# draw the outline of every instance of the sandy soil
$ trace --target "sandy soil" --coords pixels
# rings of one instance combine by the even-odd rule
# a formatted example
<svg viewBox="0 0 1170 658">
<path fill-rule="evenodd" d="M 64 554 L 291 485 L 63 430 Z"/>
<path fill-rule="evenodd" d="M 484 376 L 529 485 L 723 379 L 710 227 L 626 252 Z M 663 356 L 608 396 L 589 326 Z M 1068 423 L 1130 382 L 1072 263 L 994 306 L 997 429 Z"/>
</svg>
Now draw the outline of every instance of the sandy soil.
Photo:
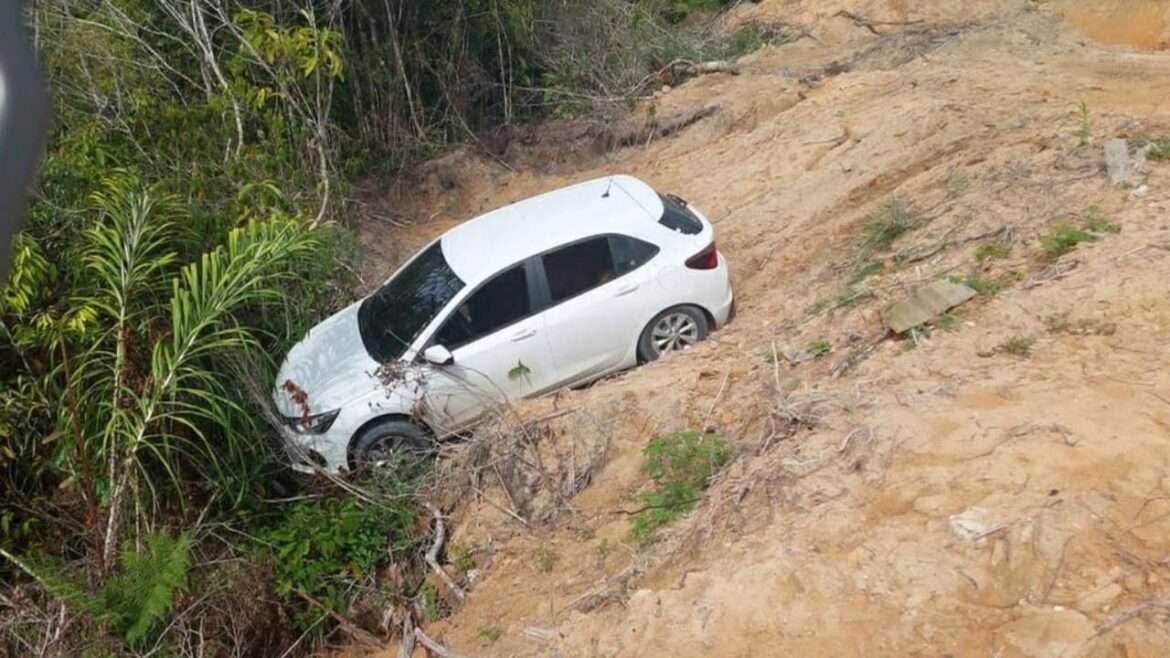
<svg viewBox="0 0 1170 658">
<path fill-rule="evenodd" d="M 400 193 L 419 222 L 396 233 L 397 251 L 385 248 L 386 225 L 364 228 L 375 269 L 476 212 L 587 177 L 625 171 L 688 197 L 715 220 L 721 249 L 733 264 L 739 318 L 700 347 L 555 400 L 576 413 L 555 421 L 561 444 L 606 441 L 590 483 L 557 513 L 525 525 L 507 515 L 509 493 L 485 484 L 480 497 L 457 506 L 453 541 L 476 556 L 477 570 L 466 603 L 426 631 L 466 656 L 761 656 L 1152 657 L 1170 654 L 1170 164 L 1151 163 L 1130 186 L 1109 186 L 1101 148 L 1107 138 L 1170 134 L 1169 14 L 1165 2 L 849 0 L 766 0 L 738 8 L 730 20 L 798 26 L 807 36 L 745 57 L 741 76 L 703 75 L 649 101 L 658 117 L 715 104 L 716 114 L 675 135 L 634 148 L 533 170 L 459 152 L 434 163 Z M 629 495 L 647 484 L 638 470 L 641 448 L 655 432 L 705 427 L 725 434 L 740 451 L 696 511 L 643 551 L 627 540 Z M 936 330 L 911 350 L 900 338 L 883 339 L 878 312 L 919 285 L 947 274 L 976 275 L 1004 286 L 958 307 L 955 331 Z M 895 197 L 910 205 L 925 223 L 884 251 L 865 256 L 859 242 L 865 218 Z M 1044 258 L 1041 241 L 1057 224 L 1076 224 L 1094 204 L 1122 228 L 1055 260 Z M 772 347 L 793 355 L 819 337 L 834 345 L 824 359 L 769 363 Z M 977 262 L 975 250 L 994 232 L 1011 246 L 1007 257 Z M 814 311 L 850 287 L 873 295 L 846 307 Z M 1030 355 L 1013 355 L 996 348 L 1016 336 L 1033 340 Z M 557 556 L 551 572 L 538 569 L 537 554 Z M 854 274 L 868 262 L 881 271 L 857 282 Z M 861 360 L 838 378 L 832 371 L 853 355 Z M 537 414 L 552 402 L 528 405 Z"/>
</svg>

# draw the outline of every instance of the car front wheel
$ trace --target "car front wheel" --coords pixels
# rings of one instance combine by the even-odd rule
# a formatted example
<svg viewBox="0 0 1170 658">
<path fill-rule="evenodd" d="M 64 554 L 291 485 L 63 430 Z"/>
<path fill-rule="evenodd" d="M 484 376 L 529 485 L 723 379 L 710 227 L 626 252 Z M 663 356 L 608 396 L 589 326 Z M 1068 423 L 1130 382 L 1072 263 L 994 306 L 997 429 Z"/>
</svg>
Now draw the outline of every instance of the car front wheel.
<svg viewBox="0 0 1170 658">
<path fill-rule="evenodd" d="M 384 468 L 391 472 L 405 476 L 416 474 L 429 463 L 435 454 L 435 444 L 422 428 L 409 420 L 395 419 L 386 419 L 375 423 L 366 429 L 356 438 L 350 451 L 352 464 L 355 470 L 363 470 L 375 468 Z"/>
<path fill-rule="evenodd" d="M 660 313 L 645 327 L 639 339 L 638 350 L 639 357 L 643 362 L 653 361 L 663 353 L 685 349 L 705 339 L 709 331 L 708 321 L 702 311 L 692 306 L 674 306 Z"/>
</svg>

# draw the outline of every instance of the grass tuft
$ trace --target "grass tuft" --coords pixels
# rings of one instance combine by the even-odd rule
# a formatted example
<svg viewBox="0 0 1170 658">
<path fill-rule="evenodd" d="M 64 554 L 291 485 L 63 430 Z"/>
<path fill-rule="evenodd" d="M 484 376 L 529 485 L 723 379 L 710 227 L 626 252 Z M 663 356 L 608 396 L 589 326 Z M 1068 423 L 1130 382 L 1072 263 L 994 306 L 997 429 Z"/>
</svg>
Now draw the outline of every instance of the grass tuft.
<svg viewBox="0 0 1170 658">
<path fill-rule="evenodd" d="M 643 451 L 644 459 L 641 470 L 653 480 L 654 488 L 635 497 L 642 507 L 634 516 L 630 532 L 631 538 L 639 546 L 647 546 L 653 543 L 658 529 L 690 512 L 698 502 L 700 495 L 709 485 L 710 478 L 732 459 L 735 453 L 734 449 L 721 435 L 692 431 L 682 431 L 658 436 L 651 440 Z"/>
<path fill-rule="evenodd" d="M 814 359 L 819 359 L 829 354 L 832 350 L 832 345 L 826 338 L 820 338 L 811 342 L 807 345 L 806 350 Z"/>
<path fill-rule="evenodd" d="M 1027 336 L 1016 335 L 997 346 L 996 351 L 1017 356 L 1025 357 L 1030 356 L 1032 348 L 1035 342 L 1035 338 Z"/>
<path fill-rule="evenodd" d="M 537 549 L 535 553 L 535 565 L 538 571 L 545 574 L 551 573 L 560 558 L 559 554 L 554 547 L 542 543 Z"/>
<path fill-rule="evenodd" d="M 878 251 L 887 249 L 901 236 L 917 228 L 921 222 L 919 218 L 909 205 L 895 197 L 880 210 L 870 215 L 867 219 L 863 229 L 862 247 L 868 251 Z"/>
<path fill-rule="evenodd" d="M 976 249 L 974 255 L 977 261 L 982 262 L 993 259 L 1001 259 L 1010 256 L 1010 247 L 1001 243 L 990 243 L 981 245 Z"/>
<path fill-rule="evenodd" d="M 1067 225 L 1059 225 L 1054 228 L 1052 233 L 1041 241 L 1042 247 L 1048 257 L 1054 259 L 1058 258 L 1068 253 L 1081 243 L 1095 241 L 1105 233 L 1119 233 L 1121 229 L 1120 225 L 1112 222 L 1098 206 L 1091 206 L 1087 211 L 1080 228 Z"/>
</svg>

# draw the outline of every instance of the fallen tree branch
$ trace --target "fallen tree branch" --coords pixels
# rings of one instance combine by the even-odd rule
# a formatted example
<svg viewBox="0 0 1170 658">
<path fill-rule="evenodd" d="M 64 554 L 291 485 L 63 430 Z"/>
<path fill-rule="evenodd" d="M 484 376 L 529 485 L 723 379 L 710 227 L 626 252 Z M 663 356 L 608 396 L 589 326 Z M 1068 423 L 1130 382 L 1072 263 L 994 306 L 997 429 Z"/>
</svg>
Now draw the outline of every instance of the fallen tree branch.
<svg viewBox="0 0 1170 658">
<path fill-rule="evenodd" d="M 914 254 L 905 259 L 903 263 L 913 263 L 928 259 L 940 252 L 950 248 L 966 244 L 991 238 L 1001 238 L 1007 236 L 1011 230 L 1011 226 L 1004 226 L 995 230 L 966 238 L 955 240 L 945 240 L 936 244 L 920 254 Z"/>
<path fill-rule="evenodd" d="M 413 625 L 409 613 L 407 613 L 403 621 L 403 626 L 402 639 L 397 656 L 400 658 L 409 658 L 413 655 L 416 637 L 413 631 Z"/>
<path fill-rule="evenodd" d="M 1117 627 L 1139 616 L 1145 611 L 1152 608 L 1159 608 L 1170 610 L 1170 598 L 1157 598 L 1144 601 L 1136 606 L 1132 609 L 1116 617 L 1098 628 L 1093 635 L 1094 638 L 1099 637 L 1111 631 Z"/>
<path fill-rule="evenodd" d="M 907 21 L 877 21 L 865 18 L 846 10 L 839 10 L 833 17 L 843 17 L 865 28 L 872 33 L 876 35 L 884 34 L 876 29 L 877 26 L 908 26 L 920 24 L 924 22 L 923 20 Z"/>
<path fill-rule="evenodd" d="M 426 506 L 433 516 L 435 524 L 435 539 L 425 556 L 426 562 L 461 602 L 465 599 L 465 594 L 438 562 L 438 554 L 445 542 L 446 536 L 445 527 L 442 516 L 437 507 L 428 503 Z"/>
<path fill-rule="evenodd" d="M 421 628 L 416 627 L 414 630 L 414 637 L 430 651 L 444 658 L 464 658 L 459 654 L 455 652 L 434 640 L 425 634 Z"/>
<path fill-rule="evenodd" d="M 323 603 L 302 590 L 294 589 L 293 591 L 301 598 L 314 607 L 319 609 L 335 621 L 352 637 L 358 641 L 380 649 L 386 649 L 385 642 L 361 628 L 351 620 L 331 609 Z"/>
<path fill-rule="evenodd" d="M 603 135 L 605 150 L 613 150 L 619 148 L 646 144 L 653 139 L 666 137 L 712 115 L 718 111 L 719 106 L 708 106 L 698 110 L 673 116 L 666 120 L 660 122 L 656 120 L 651 122 L 647 125 L 633 126 L 623 129 L 616 129 L 607 134 Z"/>
</svg>

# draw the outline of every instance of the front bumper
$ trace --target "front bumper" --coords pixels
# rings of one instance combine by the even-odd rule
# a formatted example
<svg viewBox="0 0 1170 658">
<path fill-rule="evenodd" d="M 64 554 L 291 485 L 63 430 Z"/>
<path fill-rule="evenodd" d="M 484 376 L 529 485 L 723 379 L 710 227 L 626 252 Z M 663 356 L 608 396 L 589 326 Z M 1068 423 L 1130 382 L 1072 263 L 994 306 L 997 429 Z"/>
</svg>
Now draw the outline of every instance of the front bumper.
<svg viewBox="0 0 1170 658">
<path fill-rule="evenodd" d="M 334 474 L 341 472 L 348 467 L 345 441 L 332 436 L 332 431 L 319 435 L 304 435 L 293 432 L 286 427 L 280 427 L 280 437 L 291 468 L 295 471 L 308 474 L 323 472 Z"/>
</svg>

